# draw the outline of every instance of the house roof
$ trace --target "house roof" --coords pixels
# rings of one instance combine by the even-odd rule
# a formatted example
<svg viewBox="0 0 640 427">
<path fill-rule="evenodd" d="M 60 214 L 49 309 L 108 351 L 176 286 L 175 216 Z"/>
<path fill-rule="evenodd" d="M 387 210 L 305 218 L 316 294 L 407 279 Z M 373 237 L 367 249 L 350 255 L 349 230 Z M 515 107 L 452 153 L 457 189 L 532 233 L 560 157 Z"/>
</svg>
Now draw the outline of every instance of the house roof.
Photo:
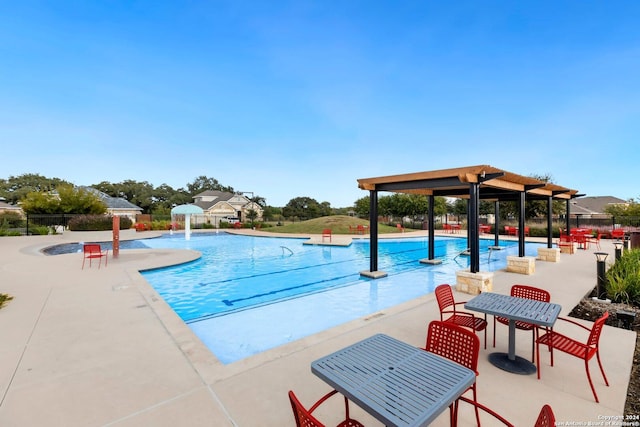
<svg viewBox="0 0 640 427">
<path fill-rule="evenodd" d="M 601 214 L 605 213 L 605 207 L 618 204 L 627 204 L 627 201 L 611 196 L 593 196 L 591 197 L 582 197 L 572 200 L 571 205 L 571 212 L 577 214 Z"/>
<path fill-rule="evenodd" d="M 0 200 L 0 210 L 12 210 L 21 211 L 21 210 L 20 206 L 12 205 L 2 200 Z"/>
<path fill-rule="evenodd" d="M 236 195 L 232 193 L 214 190 L 207 190 L 196 195 L 192 197 L 194 198 L 209 197 L 216 197 L 216 201 L 225 201 L 230 199 Z"/>
<path fill-rule="evenodd" d="M 94 188 L 90 187 L 79 187 L 94 194 L 98 197 L 104 202 L 108 209 L 131 210 L 135 210 L 142 211 L 142 208 L 139 207 L 123 198 L 116 198 L 109 195 Z"/>
</svg>

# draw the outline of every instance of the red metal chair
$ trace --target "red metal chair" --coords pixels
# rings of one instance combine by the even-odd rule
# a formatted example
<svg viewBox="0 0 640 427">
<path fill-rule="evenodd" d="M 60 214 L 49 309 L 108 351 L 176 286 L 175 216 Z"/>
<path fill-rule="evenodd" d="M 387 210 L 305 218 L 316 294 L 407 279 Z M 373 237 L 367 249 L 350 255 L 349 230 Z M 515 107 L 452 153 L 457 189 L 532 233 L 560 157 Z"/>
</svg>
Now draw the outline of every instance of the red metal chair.
<svg viewBox="0 0 640 427">
<path fill-rule="evenodd" d="M 82 270 L 84 267 L 86 258 L 90 260 L 90 268 L 93 259 L 99 259 L 99 269 L 101 265 L 101 259 L 105 257 L 105 267 L 107 266 L 108 260 L 108 250 L 102 250 L 100 244 L 85 244 L 83 247 L 83 257 Z"/>
<path fill-rule="evenodd" d="M 556 349 L 576 357 L 584 360 L 588 380 L 596 402 L 599 402 L 594 386 L 591 379 L 589 368 L 589 361 L 595 354 L 606 385 L 609 386 L 606 376 L 601 363 L 599 352 L 599 339 L 609 313 L 605 312 L 601 317 L 594 322 L 591 329 L 575 321 L 565 318 L 557 318 L 560 320 L 576 325 L 585 330 L 590 332 L 588 339 L 584 342 L 579 341 L 562 334 L 554 330 L 550 330 L 536 340 L 536 353 L 538 361 L 538 379 L 540 379 L 540 363 L 539 346 L 544 345 L 548 346 L 551 353 L 551 366 L 553 366 L 553 350 Z"/>
<path fill-rule="evenodd" d="M 315 418 L 312 414 L 319 406 L 332 396 L 339 392 L 333 390 L 325 395 L 319 400 L 308 410 L 302 405 L 296 396 L 293 391 L 289 391 L 289 397 L 292 407 L 297 427 L 324 427 L 325 425 Z M 345 420 L 339 423 L 337 427 L 365 427 L 358 421 L 350 418 L 349 411 L 348 399 L 344 396 L 345 404 Z"/>
<path fill-rule="evenodd" d="M 476 334 L 467 329 L 449 322 L 441 321 L 432 321 L 429 323 L 426 341 L 425 350 L 453 361 L 468 368 L 476 373 L 476 377 L 479 374 L 477 368 L 480 343 L 479 339 Z M 465 391 L 472 390 L 473 396 L 473 402 L 477 403 L 476 383 L 475 382 Z M 453 426 L 455 423 L 454 405 L 457 412 L 457 404 L 450 406 L 450 414 Z M 476 407 L 476 419 L 479 426 L 480 424 L 479 411 Z"/>
<path fill-rule="evenodd" d="M 574 241 L 573 236 L 565 234 L 562 228 L 559 229 L 560 234 L 559 239 L 557 244 L 560 249 L 562 253 L 564 247 L 565 249 L 564 253 L 565 252 L 572 254 L 574 253 Z"/>
<path fill-rule="evenodd" d="M 595 244 L 598 250 L 601 250 L 600 241 L 603 235 L 603 233 L 598 232 L 596 236 L 590 235 L 589 237 L 588 235 L 587 241 L 588 243 Z"/>
<path fill-rule="evenodd" d="M 396 225 L 398 231 L 402 232 L 406 231 L 405 230 L 402 224 L 398 223 Z"/>
<path fill-rule="evenodd" d="M 613 229 L 610 234 L 612 239 L 617 239 L 621 240 L 624 239 L 625 233 L 624 229 L 620 228 L 615 228 L 617 229 Z"/>
<path fill-rule="evenodd" d="M 495 425 L 497 421 L 508 427 L 515 427 L 513 424 L 491 409 L 477 402 L 472 401 L 469 399 L 462 396 L 458 399 L 472 405 L 493 417 L 491 425 Z M 549 405 L 546 404 L 542 407 L 534 427 L 555 427 L 555 416 L 552 409 Z M 456 410 L 456 419 L 454 425 L 457 425 L 457 407 Z"/>
<path fill-rule="evenodd" d="M 487 324 L 486 320 L 475 316 L 471 313 L 457 310 L 456 306 L 465 304 L 467 301 L 459 302 L 455 302 L 451 286 L 447 284 L 442 284 L 435 288 L 435 294 L 438 304 L 440 312 L 440 320 L 458 325 L 472 330 L 476 332 L 484 330 L 484 348 L 486 349 L 487 338 L 486 335 Z"/>
<path fill-rule="evenodd" d="M 329 242 L 331 242 L 332 234 L 332 230 L 330 229 L 324 229 L 322 233 L 322 239 L 323 243 L 326 237 L 327 238 L 329 239 Z"/>
<path fill-rule="evenodd" d="M 516 284 L 511 287 L 511 296 L 545 302 L 550 302 L 551 297 L 549 292 L 543 289 L 525 285 Z M 516 329 L 532 331 L 532 362 L 535 362 L 535 341 L 538 330 L 536 325 L 535 325 L 521 321 L 516 321 L 515 324 Z M 509 319 L 502 317 L 494 316 L 493 347 L 496 345 L 496 322 L 509 326 Z"/>
</svg>

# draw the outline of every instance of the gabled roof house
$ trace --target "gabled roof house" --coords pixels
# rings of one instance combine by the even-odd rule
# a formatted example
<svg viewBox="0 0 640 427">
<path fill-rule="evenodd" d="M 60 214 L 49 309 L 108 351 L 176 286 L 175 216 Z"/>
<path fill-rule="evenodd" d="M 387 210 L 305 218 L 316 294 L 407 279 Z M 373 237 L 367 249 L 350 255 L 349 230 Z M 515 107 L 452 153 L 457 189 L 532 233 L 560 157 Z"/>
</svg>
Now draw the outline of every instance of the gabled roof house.
<svg viewBox="0 0 640 427">
<path fill-rule="evenodd" d="M 610 216 L 605 211 L 606 206 L 619 205 L 628 205 L 627 201 L 613 196 L 592 196 L 590 197 L 579 197 L 571 200 L 570 212 L 571 216 L 579 215 L 584 218 L 606 218 Z"/>
<path fill-rule="evenodd" d="M 247 218 L 247 214 L 251 209 L 257 213 L 257 219 L 261 219 L 263 214 L 263 208 L 258 204 L 253 202 L 242 194 L 236 194 L 228 192 L 208 190 L 193 196 L 194 204 L 202 208 L 206 216 L 213 218 L 216 223 L 225 218 L 238 218 L 239 221 L 243 221 Z"/>
<path fill-rule="evenodd" d="M 143 209 L 130 202 L 123 198 L 109 196 L 109 195 L 91 187 L 82 186 L 80 188 L 95 195 L 106 205 L 108 214 L 115 216 L 126 216 L 135 222 L 137 215 L 142 213 Z"/>
<path fill-rule="evenodd" d="M 20 206 L 12 205 L 8 203 L 7 203 L 5 199 L 0 197 L 0 213 L 5 213 L 12 212 L 18 214 L 22 216 L 23 212 Z"/>
</svg>

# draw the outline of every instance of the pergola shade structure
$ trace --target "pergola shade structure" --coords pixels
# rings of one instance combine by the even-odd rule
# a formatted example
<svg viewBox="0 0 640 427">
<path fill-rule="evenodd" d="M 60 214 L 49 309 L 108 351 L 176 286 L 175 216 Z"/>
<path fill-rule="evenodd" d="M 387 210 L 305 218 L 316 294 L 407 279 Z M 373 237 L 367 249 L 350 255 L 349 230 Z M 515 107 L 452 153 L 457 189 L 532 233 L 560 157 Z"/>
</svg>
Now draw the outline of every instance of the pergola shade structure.
<svg viewBox="0 0 640 427">
<path fill-rule="evenodd" d="M 377 272 L 377 257 L 378 235 L 377 221 L 378 213 L 377 205 L 378 191 L 425 195 L 429 197 L 429 259 L 433 259 L 434 243 L 433 198 L 437 196 L 463 198 L 469 200 L 468 222 L 468 232 L 470 255 L 470 269 L 473 274 L 479 271 L 479 251 L 478 210 L 479 200 L 494 201 L 514 201 L 519 203 L 519 256 L 524 256 L 524 214 L 525 200 L 546 200 L 548 204 L 548 247 L 552 247 L 551 212 L 553 198 L 567 200 L 567 218 L 569 214 L 569 201 L 578 195 L 576 190 L 549 183 L 533 178 L 516 174 L 487 165 L 472 166 L 379 177 L 358 179 L 359 188 L 370 191 L 370 220 L 371 248 L 370 271 Z M 496 244 L 498 239 L 498 228 L 496 223 Z M 496 221 L 499 216 L 496 211 Z"/>
</svg>

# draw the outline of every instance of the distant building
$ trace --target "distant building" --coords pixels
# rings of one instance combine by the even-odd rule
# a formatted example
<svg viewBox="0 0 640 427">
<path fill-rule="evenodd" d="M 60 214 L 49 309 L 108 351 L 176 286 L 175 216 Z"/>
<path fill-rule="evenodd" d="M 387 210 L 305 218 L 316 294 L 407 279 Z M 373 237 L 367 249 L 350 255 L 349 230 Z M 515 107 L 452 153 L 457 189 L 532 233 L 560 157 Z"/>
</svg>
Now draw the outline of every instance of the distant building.
<svg viewBox="0 0 640 427">
<path fill-rule="evenodd" d="M 24 213 L 20 207 L 15 205 L 12 205 L 6 202 L 6 199 L 0 197 L 0 213 L 8 213 L 12 212 L 17 214 L 24 217 Z"/>
<path fill-rule="evenodd" d="M 221 221 L 234 222 L 238 221 L 242 222 L 247 220 L 249 211 L 252 210 L 256 212 L 256 220 L 261 220 L 263 215 L 263 210 L 261 206 L 243 195 L 226 192 L 208 190 L 193 196 L 194 204 L 203 209 L 207 221 L 217 225 Z"/>
<path fill-rule="evenodd" d="M 84 187 L 78 187 L 95 195 L 106 205 L 107 213 L 113 216 L 125 216 L 130 218 L 134 223 L 136 220 L 136 216 L 142 213 L 143 209 L 130 202 L 123 198 L 109 196 L 109 195 L 91 187 Z"/>
<path fill-rule="evenodd" d="M 604 211 L 607 206 L 618 205 L 628 206 L 628 201 L 611 196 L 593 196 L 591 197 L 581 197 L 570 200 L 570 217 L 579 216 L 582 218 L 608 218 L 611 216 Z"/>
</svg>

